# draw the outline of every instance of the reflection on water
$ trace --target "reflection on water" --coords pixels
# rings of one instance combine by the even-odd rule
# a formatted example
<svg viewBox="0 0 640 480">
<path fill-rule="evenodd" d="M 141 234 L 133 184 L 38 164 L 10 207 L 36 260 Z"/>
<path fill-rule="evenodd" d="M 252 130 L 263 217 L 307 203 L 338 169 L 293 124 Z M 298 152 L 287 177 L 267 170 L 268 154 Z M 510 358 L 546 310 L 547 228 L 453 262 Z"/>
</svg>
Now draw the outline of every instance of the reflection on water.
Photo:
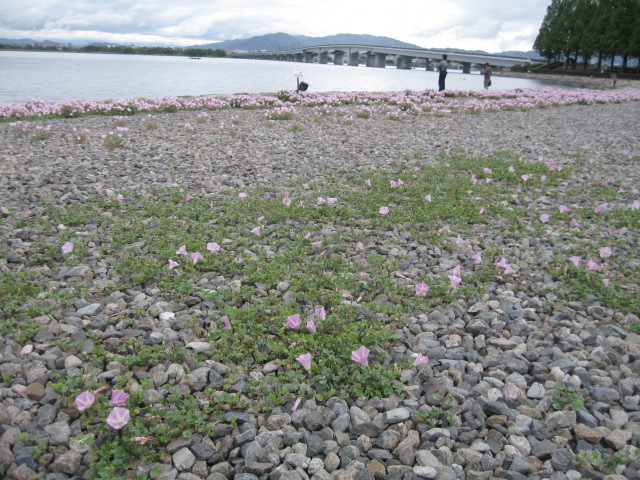
<svg viewBox="0 0 640 480">
<path fill-rule="evenodd" d="M 392 67 L 378 68 L 294 63 L 274 61 L 221 58 L 205 58 L 194 60 L 182 57 L 42 52 L 21 52 L 1 51 L 0 56 L 0 68 L 3 78 L 0 87 L 0 103 L 22 103 L 35 98 L 50 102 L 71 98 L 98 100 L 144 97 L 149 98 L 244 93 L 264 93 L 296 89 L 295 67 L 302 68 L 304 81 L 310 85 L 309 91 L 321 92 L 378 91 L 391 91 L 437 89 L 437 73 L 423 69 L 399 70 Z M 482 76 L 477 73 L 465 74 L 450 70 L 447 80 L 447 89 L 460 90 L 478 90 L 483 88 Z M 503 90 L 519 88 L 538 88 L 557 85 L 535 80 L 494 76 L 491 90 Z"/>
</svg>

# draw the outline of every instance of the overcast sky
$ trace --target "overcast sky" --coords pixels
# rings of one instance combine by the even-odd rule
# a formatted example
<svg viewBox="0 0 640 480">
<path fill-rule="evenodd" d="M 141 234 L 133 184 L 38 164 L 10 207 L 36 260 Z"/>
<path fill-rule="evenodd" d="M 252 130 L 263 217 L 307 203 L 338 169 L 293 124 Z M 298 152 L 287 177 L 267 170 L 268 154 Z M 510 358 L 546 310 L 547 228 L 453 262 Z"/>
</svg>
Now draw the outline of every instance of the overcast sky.
<svg viewBox="0 0 640 480">
<path fill-rule="evenodd" d="M 87 40 L 129 44 L 195 45 L 281 32 L 296 35 L 321 36 L 344 33 L 386 36 L 427 48 L 449 48 L 476 49 L 494 52 L 505 50 L 530 50 L 551 0 L 401 0 L 393 2 L 374 0 L 72 0 L 0 0 L 0 38 L 82 42 Z"/>
</svg>

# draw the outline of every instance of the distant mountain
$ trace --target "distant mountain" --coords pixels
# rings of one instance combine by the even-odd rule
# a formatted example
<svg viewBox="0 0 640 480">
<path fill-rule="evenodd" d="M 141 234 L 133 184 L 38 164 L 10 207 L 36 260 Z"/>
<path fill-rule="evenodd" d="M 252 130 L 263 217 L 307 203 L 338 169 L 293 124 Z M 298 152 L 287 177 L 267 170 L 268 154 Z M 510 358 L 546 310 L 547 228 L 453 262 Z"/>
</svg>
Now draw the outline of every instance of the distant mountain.
<svg viewBox="0 0 640 480">
<path fill-rule="evenodd" d="M 517 51 L 505 51 L 500 53 L 500 54 L 508 56 L 524 57 L 529 58 L 542 58 L 542 56 L 537 52 L 532 50 L 527 52 Z"/>
<path fill-rule="evenodd" d="M 287 50 L 318 45 L 343 44 L 358 44 L 394 47 L 421 48 L 416 45 L 400 41 L 389 37 L 360 34 L 339 34 L 321 37 L 312 37 L 300 35 L 291 35 L 283 33 L 276 33 L 253 37 L 246 39 L 228 40 L 220 42 L 202 45 L 199 45 L 195 48 L 206 48 L 236 50 L 256 51 L 265 50 L 269 51 L 278 50 Z"/>
</svg>

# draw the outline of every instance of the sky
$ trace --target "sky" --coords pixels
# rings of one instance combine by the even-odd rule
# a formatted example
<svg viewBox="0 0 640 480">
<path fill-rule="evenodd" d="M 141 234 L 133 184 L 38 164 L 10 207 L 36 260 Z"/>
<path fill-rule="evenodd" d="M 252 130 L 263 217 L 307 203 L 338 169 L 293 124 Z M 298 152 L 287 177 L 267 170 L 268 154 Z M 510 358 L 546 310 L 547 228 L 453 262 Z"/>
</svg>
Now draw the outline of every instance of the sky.
<svg viewBox="0 0 640 480">
<path fill-rule="evenodd" d="M 0 0 L 0 38 L 46 40 L 81 44 L 90 41 L 139 45 L 193 46 L 278 32 L 316 37 L 343 33 L 385 36 L 427 48 L 454 48 L 486 51 L 492 53 L 509 50 L 530 51 L 551 0 L 401 0 L 394 2 L 383 2 L 379 0 L 199 0 Z"/>
</svg>

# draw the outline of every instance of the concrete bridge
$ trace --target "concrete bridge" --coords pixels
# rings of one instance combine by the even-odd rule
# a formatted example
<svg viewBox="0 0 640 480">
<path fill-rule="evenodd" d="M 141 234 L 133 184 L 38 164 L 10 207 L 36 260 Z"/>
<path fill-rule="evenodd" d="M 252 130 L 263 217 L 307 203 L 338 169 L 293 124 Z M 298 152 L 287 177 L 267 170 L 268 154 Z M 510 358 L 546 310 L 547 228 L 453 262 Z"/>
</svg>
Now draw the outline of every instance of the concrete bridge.
<svg viewBox="0 0 640 480">
<path fill-rule="evenodd" d="M 332 44 L 307 47 L 283 51 L 261 51 L 241 53 L 234 53 L 233 56 L 238 58 L 263 59 L 294 62 L 327 64 L 331 54 L 335 65 L 343 65 L 346 59 L 347 65 L 358 66 L 362 55 L 366 58 L 366 66 L 371 67 L 385 68 L 387 61 L 387 56 L 395 56 L 397 69 L 411 69 L 413 64 L 414 60 L 425 60 L 428 67 L 430 61 L 440 61 L 443 54 L 448 54 L 448 61 L 463 64 L 463 73 L 470 73 L 472 63 L 484 65 L 487 61 L 492 67 L 509 67 L 544 60 L 510 56 L 417 48 L 385 47 L 366 45 Z"/>
</svg>

